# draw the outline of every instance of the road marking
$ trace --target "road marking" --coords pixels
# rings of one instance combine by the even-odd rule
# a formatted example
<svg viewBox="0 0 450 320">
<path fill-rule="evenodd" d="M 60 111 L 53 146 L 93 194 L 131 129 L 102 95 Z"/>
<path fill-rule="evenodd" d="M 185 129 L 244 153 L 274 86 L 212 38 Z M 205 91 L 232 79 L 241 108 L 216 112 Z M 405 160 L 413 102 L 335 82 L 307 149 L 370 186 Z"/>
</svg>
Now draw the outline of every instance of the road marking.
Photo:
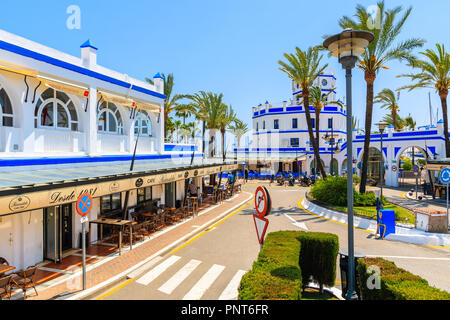
<svg viewBox="0 0 450 320">
<path fill-rule="evenodd" d="M 178 256 L 171 256 L 166 260 L 147 273 L 135 282 L 146 286 L 160 275 L 180 259 L 182 258 Z"/>
<path fill-rule="evenodd" d="M 206 291 L 213 283 L 223 271 L 226 268 L 223 266 L 214 264 L 208 271 L 191 289 L 184 297 L 183 300 L 200 300 Z"/>
<path fill-rule="evenodd" d="M 364 257 L 371 258 L 379 258 L 377 257 L 384 258 L 401 259 L 405 259 L 424 260 L 437 260 L 450 261 L 450 258 L 442 258 L 424 257 L 420 257 L 402 256 L 393 256 L 375 255 L 367 255 Z"/>
<path fill-rule="evenodd" d="M 158 256 L 143 265 L 128 275 L 127 274 L 127 278 L 132 279 L 134 279 L 145 272 L 145 271 L 150 269 L 156 264 L 163 259 L 161 256 Z"/>
<path fill-rule="evenodd" d="M 431 245 L 427 245 L 425 246 L 433 248 L 446 249 L 450 249 L 450 246 L 437 246 Z"/>
<path fill-rule="evenodd" d="M 193 242 L 222 223 L 244 209 L 252 203 L 254 202 L 254 199 L 252 200 L 243 206 L 238 209 L 234 212 L 218 222 L 210 227 L 206 230 L 202 232 L 198 235 L 193 238 L 189 241 L 180 246 L 176 249 L 171 252 L 170 254 L 172 255 Z"/>
<path fill-rule="evenodd" d="M 321 216 L 313 213 L 304 208 L 301 203 L 304 199 L 305 198 L 303 198 L 299 200 L 298 205 L 300 208 L 309 214 L 310 214 L 319 218 L 332 222 L 343 225 L 343 226 L 347 226 L 349 225 L 338 221 L 337 221 L 324 217 Z M 354 226 L 354 229 L 359 229 L 359 230 L 367 232 L 371 234 L 376 234 L 373 232 L 369 231 L 369 230 Z"/>
<path fill-rule="evenodd" d="M 130 279 L 126 281 L 126 282 L 110 291 L 103 295 L 98 298 L 97 299 L 97 300 L 101 300 L 109 296 L 115 292 L 119 290 L 124 287 L 130 283 L 134 281 L 134 279 Z"/>
<path fill-rule="evenodd" d="M 227 286 L 218 299 L 219 300 L 237 300 L 238 296 L 238 290 L 242 277 L 247 272 L 243 270 L 239 270 L 234 276 Z"/>
<path fill-rule="evenodd" d="M 305 223 L 299 222 L 298 222 L 294 219 L 288 215 L 286 214 L 282 214 L 285 216 L 294 223 L 293 224 L 293 225 L 299 228 L 309 231 L 309 230 L 306 225 Z"/>
<path fill-rule="evenodd" d="M 189 262 L 172 277 L 164 284 L 158 289 L 160 291 L 167 294 L 171 294 L 192 272 L 203 262 L 196 260 L 194 260 L 194 259 Z"/>
</svg>

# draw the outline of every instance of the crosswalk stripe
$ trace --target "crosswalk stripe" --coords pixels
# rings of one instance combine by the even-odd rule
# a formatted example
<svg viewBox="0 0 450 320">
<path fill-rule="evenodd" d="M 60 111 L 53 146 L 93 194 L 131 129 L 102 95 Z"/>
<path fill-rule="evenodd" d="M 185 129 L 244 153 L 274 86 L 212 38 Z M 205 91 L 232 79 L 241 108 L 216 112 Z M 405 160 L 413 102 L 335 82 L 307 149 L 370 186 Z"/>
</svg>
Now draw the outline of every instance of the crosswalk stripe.
<svg viewBox="0 0 450 320">
<path fill-rule="evenodd" d="M 181 257 L 177 256 L 172 256 L 166 260 L 147 273 L 135 282 L 146 286 L 160 275 L 168 268 L 178 261 Z"/>
<path fill-rule="evenodd" d="M 219 300 L 237 300 L 238 296 L 238 288 L 241 280 L 246 271 L 240 270 L 234 275 L 234 276 L 227 286 L 218 299 Z"/>
<path fill-rule="evenodd" d="M 225 268 L 224 266 L 214 264 L 208 271 L 192 288 L 184 297 L 183 300 L 200 300 L 203 295 L 206 291 L 218 277 L 222 273 Z"/>
<path fill-rule="evenodd" d="M 164 284 L 158 289 L 160 291 L 167 294 L 171 294 L 178 286 L 182 282 L 201 264 L 201 261 L 195 260 L 193 259 L 188 263 Z"/>
</svg>

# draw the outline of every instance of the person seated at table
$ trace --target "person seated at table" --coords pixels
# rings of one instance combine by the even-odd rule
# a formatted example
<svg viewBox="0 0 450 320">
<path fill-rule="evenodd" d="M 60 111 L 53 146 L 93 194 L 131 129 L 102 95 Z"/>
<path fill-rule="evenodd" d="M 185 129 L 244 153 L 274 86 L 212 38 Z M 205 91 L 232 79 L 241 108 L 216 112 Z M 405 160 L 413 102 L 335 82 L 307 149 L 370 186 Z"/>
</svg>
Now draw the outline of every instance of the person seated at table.
<svg viewBox="0 0 450 320">
<path fill-rule="evenodd" d="M 190 198 L 191 197 L 198 197 L 198 192 L 197 187 L 192 181 L 191 179 L 191 181 L 188 188 Z"/>
</svg>

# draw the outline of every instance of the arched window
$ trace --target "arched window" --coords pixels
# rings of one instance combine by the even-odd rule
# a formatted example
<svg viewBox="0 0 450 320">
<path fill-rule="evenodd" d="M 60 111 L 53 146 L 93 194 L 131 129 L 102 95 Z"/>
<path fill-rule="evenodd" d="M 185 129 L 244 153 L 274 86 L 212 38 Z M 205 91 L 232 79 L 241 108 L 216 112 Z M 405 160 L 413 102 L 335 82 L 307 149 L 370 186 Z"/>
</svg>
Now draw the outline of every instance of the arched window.
<svg viewBox="0 0 450 320">
<path fill-rule="evenodd" d="M 110 133 L 123 134 L 123 124 L 121 116 L 119 110 L 114 103 L 106 102 L 103 102 L 98 111 L 98 132 Z"/>
<path fill-rule="evenodd" d="M 12 105 L 10 100 L 5 90 L 2 88 L 0 91 L 0 126 L 11 127 L 13 127 L 13 116 Z"/>
<path fill-rule="evenodd" d="M 78 129 L 78 116 L 74 104 L 64 92 L 57 91 L 51 88 L 44 91 L 39 99 L 35 108 L 35 128 L 46 128 L 63 129 L 77 131 Z"/>
<path fill-rule="evenodd" d="M 148 114 L 145 110 L 142 110 L 137 113 L 135 124 L 135 134 L 136 136 L 140 130 L 140 136 L 152 136 L 152 126 L 150 118 Z"/>
</svg>

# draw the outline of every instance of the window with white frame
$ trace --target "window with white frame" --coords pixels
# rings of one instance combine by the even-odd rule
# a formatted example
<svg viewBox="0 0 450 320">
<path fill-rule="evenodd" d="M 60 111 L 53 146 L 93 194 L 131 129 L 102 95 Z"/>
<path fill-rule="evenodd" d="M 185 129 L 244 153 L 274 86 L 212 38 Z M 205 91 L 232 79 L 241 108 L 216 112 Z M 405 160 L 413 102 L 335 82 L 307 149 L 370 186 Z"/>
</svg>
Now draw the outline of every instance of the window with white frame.
<svg viewBox="0 0 450 320">
<path fill-rule="evenodd" d="M 135 135 L 138 135 L 138 131 L 141 136 L 152 136 L 152 124 L 150 118 L 146 110 L 141 110 L 137 112 L 135 123 L 135 127 L 134 132 L 135 130 Z"/>
<path fill-rule="evenodd" d="M 106 101 L 101 104 L 98 110 L 98 119 L 97 123 L 99 132 L 108 133 L 123 134 L 123 123 L 121 115 L 116 105 L 112 103 Z"/>
<path fill-rule="evenodd" d="M 67 130 L 78 131 L 78 125 L 79 123 L 77 113 L 74 105 L 70 98 L 63 92 L 49 88 L 43 92 L 36 105 L 35 110 L 35 128 L 63 129 Z"/>
<path fill-rule="evenodd" d="M 0 93 L 0 126 L 11 127 L 13 127 L 13 116 L 12 105 L 10 100 L 6 92 L 3 88 L 1 88 Z"/>
</svg>

